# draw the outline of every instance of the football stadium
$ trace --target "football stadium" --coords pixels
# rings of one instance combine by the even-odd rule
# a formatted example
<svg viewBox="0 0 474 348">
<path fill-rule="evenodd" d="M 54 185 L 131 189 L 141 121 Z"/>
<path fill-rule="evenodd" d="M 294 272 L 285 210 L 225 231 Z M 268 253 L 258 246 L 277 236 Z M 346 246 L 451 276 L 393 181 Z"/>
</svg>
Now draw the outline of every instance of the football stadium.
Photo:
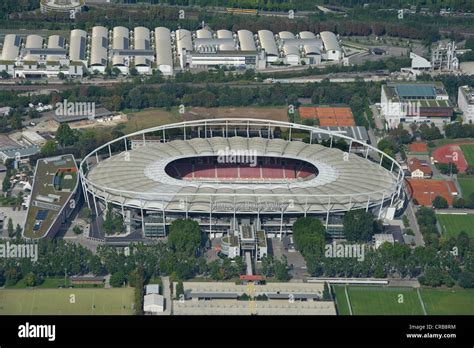
<svg viewBox="0 0 474 348">
<path fill-rule="evenodd" d="M 108 208 L 123 216 L 127 231 L 142 231 L 144 237 L 165 236 L 168 226 L 177 218 L 193 218 L 211 238 L 221 237 L 230 231 L 238 231 L 242 225 L 252 225 L 254 230 L 263 231 L 270 237 L 280 236 L 284 233 L 291 233 L 293 223 L 301 216 L 315 216 L 321 219 L 328 231 L 342 229 L 342 217 L 345 212 L 356 209 L 371 210 L 377 217 L 392 216 L 403 204 L 403 171 L 396 161 L 374 147 L 339 132 L 286 122 L 244 118 L 228 118 L 190 121 L 156 127 L 129 134 L 103 145 L 86 156 L 80 164 L 81 181 L 86 203 L 97 216 L 102 216 Z M 320 145 L 315 139 L 325 139 Z"/>
</svg>

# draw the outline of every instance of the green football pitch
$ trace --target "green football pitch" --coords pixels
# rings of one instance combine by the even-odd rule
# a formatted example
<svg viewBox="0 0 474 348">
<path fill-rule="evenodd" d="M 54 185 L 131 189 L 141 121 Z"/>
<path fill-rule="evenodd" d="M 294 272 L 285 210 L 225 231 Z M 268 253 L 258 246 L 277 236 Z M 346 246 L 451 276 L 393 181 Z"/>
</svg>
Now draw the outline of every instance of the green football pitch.
<svg viewBox="0 0 474 348">
<path fill-rule="evenodd" d="M 470 314 L 474 313 L 474 289 L 439 289 L 421 288 L 419 297 L 415 288 L 395 288 L 375 286 L 347 286 L 348 302 L 345 290 L 345 286 L 341 285 L 333 286 L 339 315 L 350 315 L 349 305 L 352 310 L 353 315 L 424 315 L 422 301 L 428 315 L 457 315 Z"/>
<path fill-rule="evenodd" d="M 472 315 L 474 312 L 474 289 L 464 289 L 460 290 L 446 289 L 441 290 L 439 289 L 422 289 L 421 292 L 422 298 L 428 314 L 441 315 Z"/>
<path fill-rule="evenodd" d="M 134 288 L 127 288 L 109 289 L 67 288 L 65 289 L 18 289 L 0 290 L 0 315 L 110 315 L 126 315 L 135 314 L 132 307 L 134 296 Z"/>
<path fill-rule="evenodd" d="M 442 235 L 447 239 L 451 237 L 456 237 L 462 231 L 466 232 L 471 238 L 474 238 L 474 229 L 471 227 L 474 226 L 474 214 L 468 214 L 464 215 L 458 214 L 437 214 L 437 218 L 441 228 Z"/>
<path fill-rule="evenodd" d="M 461 148 L 465 158 L 469 166 L 474 166 L 474 145 L 470 144 L 463 144 L 465 145 L 460 145 Z"/>
</svg>

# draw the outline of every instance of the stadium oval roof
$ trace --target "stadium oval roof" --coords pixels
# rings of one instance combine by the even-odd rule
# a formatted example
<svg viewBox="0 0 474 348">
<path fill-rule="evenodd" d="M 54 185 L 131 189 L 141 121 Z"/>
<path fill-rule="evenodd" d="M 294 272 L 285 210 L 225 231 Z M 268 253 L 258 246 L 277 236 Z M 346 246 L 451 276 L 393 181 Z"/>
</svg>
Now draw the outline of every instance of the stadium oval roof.
<svg viewBox="0 0 474 348">
<path fill-rule="evenodd" d="M 151 142 L 101 160 L 92 166 L 83 178 L 88 191 L 107 201 L 132 207 L 172 211 L 182 211 L 182 201 L 186 200 L 190 212 L 200 212 L 208 210 L 210 201 L 220 206 L 223 212 L 230 212 L 239 203 L 252 203 L 239 208 L 242 212 L 263 203 L 269 205 L 261 212 L 276 213 L 281 205 L 290 200 L 294 202 L 287 212 L 299 213 L 303 212 L 322 213 L 327 212 L 329 204 L 332 211 L 344 211 L 372 206 L 393 197 L 403 179 L 403 173 L 397 177 L 393 172 L 361 156 L 346 153 L 338 149 L 296 141 L 258 137 L 248 138 L 233 136 L 229 137 L 194 138 L 189 140 L 174 140 L 166 143 Z M 178 159 L 188 159 L 201 156 L 217 156 L 227 149 L 248 151 L 263 157 L 273 157 L 297 159 L 310 163 L 318 169 L 318 175 L 307 180 L 286 182 L 263 180 L 252 182 L 235 180 L 193 181 L 176 179 L 167 174 L 164 167 Z M 91 153 L 83 160 L 87 163 L 87 157 L 94 158 Z M 141 132 L 155 131 L 155 128 Z"/>
<path fill-rule="evenodd" d="M 143 27 L 134 27 L 134 50 L 149 50 L 151 46 L 150 41 L 150 29 Z M 151 61 L 150 61 L 149 57 L 139 55 L 135 57 L 135 66 L 147 66 L 151 65 Z"/>
</svg>

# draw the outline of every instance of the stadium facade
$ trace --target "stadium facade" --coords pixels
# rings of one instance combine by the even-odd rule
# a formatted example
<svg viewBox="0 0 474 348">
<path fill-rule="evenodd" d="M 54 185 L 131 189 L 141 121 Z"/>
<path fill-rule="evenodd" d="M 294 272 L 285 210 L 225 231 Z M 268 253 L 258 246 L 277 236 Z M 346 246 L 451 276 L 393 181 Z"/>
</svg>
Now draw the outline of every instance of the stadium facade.
<svg viewBox="0 0 474 348">
<path fill-rule="evenodd" d="M 165 235 L 168 225 L 177 218 L 192 218 L 200 224 L 203 232 L 209 233 L 211 238 L 237 230 L 241 224 L 254 225 L 256 230 L 263 230 L 271 237 L 291 232 L 293 223 L 301 216 L 318 216 L 329 230 L 340 228 L 343 213 L 357 209 L 371 210 L 378 217 L 392 216 L 403 204 L 403 171 L 395 160 L 372 146 L 340 133 L 298 124 L 269 120 L 247 119 L 209 119 L 171 124 L 144 130 L 118 138 L 96 149 L 84 158 L 80 166 L 81 183 L 87 204 L 97 216 L 101 216 L 108 207 L 123 215 L 127 231 L 141 230 L 145 237 Z M 315 142 L 321 132 L 329 139 L 324 146 Z M 344 142 L 346 152 L 339 149 Z"/>
</svg>

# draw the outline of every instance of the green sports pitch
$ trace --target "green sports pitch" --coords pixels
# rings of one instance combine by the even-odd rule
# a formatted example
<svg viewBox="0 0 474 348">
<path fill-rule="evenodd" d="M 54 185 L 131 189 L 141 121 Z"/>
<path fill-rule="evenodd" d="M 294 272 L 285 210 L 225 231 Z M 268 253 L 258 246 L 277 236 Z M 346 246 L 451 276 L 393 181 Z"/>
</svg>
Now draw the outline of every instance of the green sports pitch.
<svg viewBox="0 0 474 348">
<path fill-rule="evenodd" d="M 469 166 L 474 166 L 474 144 L 463 144 L 465 145 L 460 145 L 461 148 L 465 158 Z"/>
<path fill-rule="evenodd" d="M 350 315 L 350 307 L 353 315 L 422 315 L 426 312 L 427 315 L 453 315 L 472 314 L 474 311 L 474 289 L 462 289 L 458 290 L 448 289 L 435 289 L 423 288 L 418 291 L 414 288 L 403 288 L 372 286 L 347 286 L 347 296 L 346 293 L 346 287 L 342 285 L 333 286 L 339 315 Z"/>
<path fill-rule="evenodd" d="M 474 226 L 474 214 L 437 214 L 437 219 L 439 223 L 441 230 L 442 236 L 447 239 L 451 237 L 457 237 L 460 232 L 463 231 L 467 233 L 471 237 L 469 238 L 474 238 L 474 229 L 471 227 Z"/>
<path fill-rule="evenodd" d="M 134 288 L 100 289 L 90 289 L 66 288 L 64 289 L 22 289 L 0 290 L 0 315 L 129 315 L 134 314 L 133 306 L 134 292 Z"/>
</svg>

